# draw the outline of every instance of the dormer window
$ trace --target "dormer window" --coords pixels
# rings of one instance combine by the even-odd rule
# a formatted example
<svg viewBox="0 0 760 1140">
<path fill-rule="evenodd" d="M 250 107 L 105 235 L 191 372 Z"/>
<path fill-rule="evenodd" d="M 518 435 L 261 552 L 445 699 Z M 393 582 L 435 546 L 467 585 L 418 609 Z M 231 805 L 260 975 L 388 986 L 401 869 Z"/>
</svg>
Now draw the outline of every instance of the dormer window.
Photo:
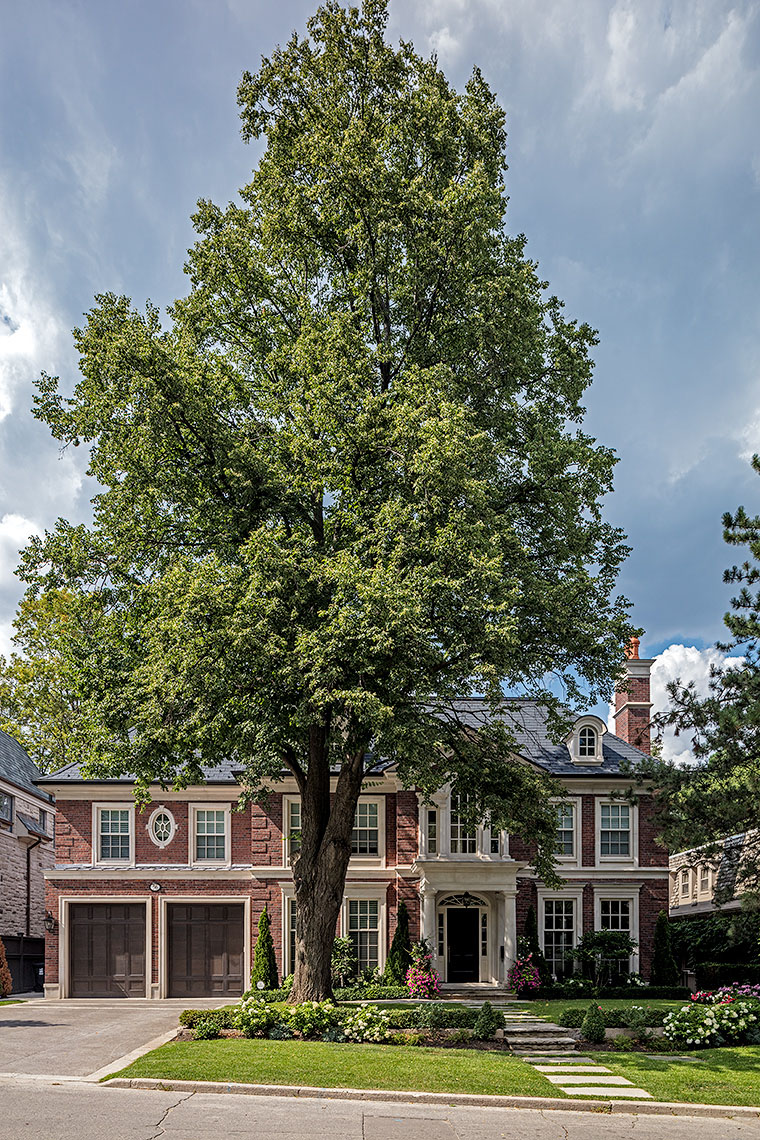
<svg viewBox="0 0 760 1140">
<path fill-rule="evenodd" d="M 579 735 L 579 756 L 582 758 L 594 758 L 597 754 L 597 732 L 591 727 L 585 726 L 581 728 Z"/>
<path fill-rule="evenodd" d="M 593 715 L 587 715 L 577 721 L 572 732 L 566 741 L 572 762 L 581 765 L 600 765 L 603 760 L 602 739 L 606 727 L 601 719 Z"/>
</svg>

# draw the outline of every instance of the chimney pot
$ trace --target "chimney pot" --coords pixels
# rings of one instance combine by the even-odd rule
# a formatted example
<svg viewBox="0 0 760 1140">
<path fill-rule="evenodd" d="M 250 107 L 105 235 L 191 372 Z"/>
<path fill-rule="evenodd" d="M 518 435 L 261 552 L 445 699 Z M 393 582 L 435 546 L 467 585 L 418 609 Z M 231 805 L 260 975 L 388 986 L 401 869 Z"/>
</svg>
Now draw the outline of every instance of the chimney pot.
<svg viewBox="0 0 760 1140">
<path fill-rule="evenodd" d="M 638 637 L 634 637 L 630 639 L 625 651 L 627 659 L 639 659 L 639 648 L 640 642 Z"/>
</svg>

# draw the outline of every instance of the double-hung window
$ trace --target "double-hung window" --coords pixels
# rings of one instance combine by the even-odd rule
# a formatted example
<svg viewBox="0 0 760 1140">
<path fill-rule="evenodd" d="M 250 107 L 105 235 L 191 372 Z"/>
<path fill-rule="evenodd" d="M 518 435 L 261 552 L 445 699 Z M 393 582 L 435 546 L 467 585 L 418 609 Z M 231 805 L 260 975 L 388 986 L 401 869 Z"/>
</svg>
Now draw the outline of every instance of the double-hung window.
<svg viewBox="0 0 760 1140">
<path fill-rule="evenodd" d="M 631 833 L 630 804 L 601 804 L 600 851 L 601 856 L 622 857 L 628 857 L 631 853 Z"/>
<path fill-rule="evenodd" d="M 467 795 L 457 794 L 451 796 L 450 839 L 450 849 L 452 854 L 475 854 L 477 850 L 477 833 L 465 819 L 467 804 Z"/>
<path fill-rule="evenodd" d="M 701 893 L 705 893 L 709 892 L 710 884 L 710 868 L 708 864 L 704 863 L 700 866 L 699 889 Z"/>
<path fill-rule="evenodd" d="M 348 900 L 348 935 L 352 940 L 358 963 L 359 974 L 366 969 L 376 969 L 379 965 L 379 904 L 377 900 L 352 899 Z"/>
<path fill-rule="evenodd" d="M 227 812 L 223 809 L 217 809 L 197 808 L 195 812 L 195 860 L 199 862 L 211 861 L 222 862 L 226 861 L 227 841 Z"/>
<path fill-rule="evenodd" d="M 377 802 L 367 801 L 360 801 L 356 808 L 352 837 L 352 855 L 378 856 L 379 852 L 379 810 Z"/>
<path fill-rule="evenodd" d="M 289 800 L 287 804 L 287 837 L 288 853 L 291 859 L 301 852 L 301 805 L 300 800 Z"/>
<path fill-rule="evenodd" d="M 574 830 L 575 813 L 573 804 L 566 803 L 557 805 L 557 825 L 555 853 L 559 856 L 572 857 L 575 853 Z"/>
<path fill-rule="evenodd" d="M 99 861 L 110 861 L 129 862 L 131 855 L 131 844 L 130 809 L 120 808 L 100 808 L 99 813 L 98 835 Z"/>
<path fill-rule="evenodd" d="M 618 931 L 625 934 L 631 935 L 631 901 L 627 899 L 601 899 L 599 904 L 600 926 L 602 930 Z M 630 970 L 630 961 L 628 957 L 621 959 L 615 959 L 610 962 L 611 972 L 626 976 Z"/>
</svg>

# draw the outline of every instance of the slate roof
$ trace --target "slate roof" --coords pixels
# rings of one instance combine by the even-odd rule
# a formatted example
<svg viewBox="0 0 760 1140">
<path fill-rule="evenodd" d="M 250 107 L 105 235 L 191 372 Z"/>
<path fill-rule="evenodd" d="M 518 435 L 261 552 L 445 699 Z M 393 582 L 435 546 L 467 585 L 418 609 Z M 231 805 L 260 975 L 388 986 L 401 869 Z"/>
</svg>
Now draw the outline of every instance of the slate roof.
<svg viewBox="0 0 760 1140">
<path fill-rule="evenodd" d="M 625 776 L 625 762 L 635 764 L 646 755 L 640 750 L 608 732 L 604 733 L 602 745 L 603 760 L 601 764 L 583 765 L 572 762 L 566 743 L 557 744 L 550 739 L 547 729 L 545 710 L 535 702 L 517 699 L 505 699 L 500 709 L 505 723 L 515 736 L 519 755 L 556 776 L 591 778 L 595 776 Z M 486 723 L 489 717 L 488 707 L 482 700 L 470 699 L 453 702 L 452 712 L 463 726 L 476 729 Z M 78 783 L 131 784 L 134 777 L 127 775 L 97 780 L 84 780 L 78 764 L 71 764 L 41 779 L 39 783 Z M 237 784 L 240 771 L 240 764 L 221 760 L 216 766 L 204 768 L 206 784 Z M 369 771 L 378 773 L 391 766 L 388 761 L 377 760 Z"/>
<path fill-rule="evenodd" d="M 46 830 L 40 823 L 38 819 L 35 819 L 20 811 L 16 811 L 16 816 L 28 833 L 40 839 L 48 841 L 52 841 L 53 835 Z"/>
<path fill-rule="evenodd" d="M 18 787 L 49 802 L 53 803 L 53 797 L 43 790 L 37 787 L 37 782 L 40 777 L 40 772 L 38 768 L 18 742 L 0 729 L 0 778 L 4 778 Z"/>
</svg>

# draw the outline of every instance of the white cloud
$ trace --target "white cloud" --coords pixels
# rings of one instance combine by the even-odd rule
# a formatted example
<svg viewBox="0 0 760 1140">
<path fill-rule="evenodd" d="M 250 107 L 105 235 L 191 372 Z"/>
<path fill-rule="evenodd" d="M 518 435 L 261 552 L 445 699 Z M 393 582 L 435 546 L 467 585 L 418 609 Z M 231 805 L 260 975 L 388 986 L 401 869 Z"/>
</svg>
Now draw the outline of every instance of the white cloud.
<svg viewBox="0 0 760 1140">
<path fill-rule="evenodd" d="M 667 684 L 677 679 L 684 685 L 693 682 L 699 696 L 707 696 L 709 689 L 710 671 L 712 667 L 737 664 L 741 661 L 741 657 L 728 657 L 712 646 L 702 650 L 692 646 L 672 644 L 655 658 L 651 673 L 651 696 L 654 714 L 665 711 L 669 706 Z M 678 764 L 690 762 L 693 758 L 688 737 L 675 735 L 673 729 L 666 729 L 663 738 L 663 754 L 665 759 Z"/>
<path fill-rule="evenodd" d="M 32 536 L 41 536 L 41 528 L 31 520 L 19 514 L 7 513 L 0 518 L 0 590 L 19 585 L 14 575 L 14 571 L 19 561 L 19 551 L 25 547 Z"/>
</svg>

